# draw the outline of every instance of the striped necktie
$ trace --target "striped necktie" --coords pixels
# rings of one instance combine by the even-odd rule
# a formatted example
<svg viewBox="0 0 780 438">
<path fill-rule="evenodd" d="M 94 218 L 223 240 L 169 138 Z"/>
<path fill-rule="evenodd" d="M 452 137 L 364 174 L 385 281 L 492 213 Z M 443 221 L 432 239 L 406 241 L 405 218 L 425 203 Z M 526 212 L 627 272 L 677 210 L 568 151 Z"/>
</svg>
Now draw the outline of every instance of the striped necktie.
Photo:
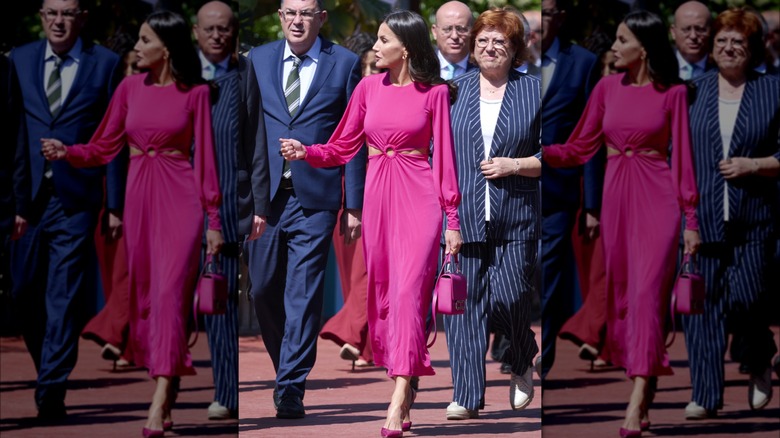
<svg viewBox="0 0 780 438">
<path fill-rule="evenodd" d="M 293 66 L 288 76 L 285 91 L 285 96 L 289 114 L 294 117 L 300 105 L 300 81 L 299 68 L 305 56 L 299 58 L 292 54 L 293 62 Z M 282 175 L 284 179 L 290 179 L 292 174 L 289 162 L 290 161 L 284 160 Z"/>
<path fill-rule="evenodd" d="M 54 66 L 48 80 L 46 92 L 49 105 L 50 112 L 53 117 L 56 117 L 62 106 L 62 83 L 60 70 L 63 60 L 63 59 L 55 55 L 54 58 Z"/>
<path fill-rule="evenodd" d="M 292 54 L 293 60 L 293 66 L 288 76 L 285 90 L 285 94 L 289 115 L 294 116 L 300 105 L 300 81 L 299 68 L 305 57 L 306 56 L 299 58 Z"/>
</svg>

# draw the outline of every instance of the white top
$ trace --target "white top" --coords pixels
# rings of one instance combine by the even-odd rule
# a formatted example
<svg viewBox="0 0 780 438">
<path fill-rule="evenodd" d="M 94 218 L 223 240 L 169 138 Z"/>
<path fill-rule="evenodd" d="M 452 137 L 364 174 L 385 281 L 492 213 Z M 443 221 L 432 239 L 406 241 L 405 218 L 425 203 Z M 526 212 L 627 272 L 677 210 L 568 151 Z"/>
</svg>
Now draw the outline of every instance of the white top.
<svg viewBox="0 0 780 438">
<path fill-rule="evenodd" d="M 64 56 L 60 68 L 61 90 L 61 102 L 64 103 L 73 84 L 77 73 L 80 61 L 80 57 L 82 50 L 82 40 L 78 38 L 72 49 Z M 44 58 L 45 62 L 44 69 L 44 75 L 43 90 L 46 91 L 50 76 L 54 69 L 56 55 L 53 51 L 49 42 L 47 40 Z"/>
<path fill-rule="evenodd" d="M 317 38 L 309 51 L 304 54 L 306 57 L 299 67 L 300 91 L 300 102 L 303 103 L 315 75 L 318 62 L 318 58 L 321 50 L 321 39 Z M 283 92 L 287 83 L 287 79 L 293 66 L 293 53 L 286 41 L 283 56 L 283 70 L 281 87 Z"/>
<path fill-rule="evenodd" d="M 493 138 L 502 103 L 502 99 L 494 100 L 488 100 L 480 97 L 480 120 L 485 150 L 484 156 L 486 160 L 490 158 L 490 151 L 492 146 Z M 485 199 L 485 220 L 490 221 L 490 207 L 489 184 L 486 184 Z"/>
<path fill-rule="evenodd" d="M 730 100 L 719 98 L 719 123 L 723 147 L 723 158 L 728 160 L 729 156 L 730 145 L 739 108 L 742 99 Z M 724 183 L 724 220 L 729 221 L 729 210 L 728 183 Z"/>
</svg>

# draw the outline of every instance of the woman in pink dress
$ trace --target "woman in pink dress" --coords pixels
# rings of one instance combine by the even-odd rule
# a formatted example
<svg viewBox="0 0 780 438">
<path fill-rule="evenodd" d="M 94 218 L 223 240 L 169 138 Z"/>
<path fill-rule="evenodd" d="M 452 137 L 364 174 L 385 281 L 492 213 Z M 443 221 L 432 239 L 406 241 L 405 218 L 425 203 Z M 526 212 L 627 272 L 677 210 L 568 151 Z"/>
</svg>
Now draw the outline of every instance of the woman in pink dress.
<svg viewBox="0 0 780 438">
<path fill-rule="evenodd" d="M 618 28 L 616 41 L 612 48 L 616 59 L 615 66 L 626 73 L 604 77 L 595 87 L 580 121 L 566 144 L 544 147 L 543 159 L 553 166 L 580 165 L 593 156 L 604 143 L 608 149 L 601 218 L 608 291 L 608 326 L 607 342 L 613 363 L 623 368 L 633 381 L 633 389 L 620 432 L 620 436 L 640 436 L 642 426 L 649 427 L 648 407 L 657 376 L 672 374 L 664 341 L 664 328 L 674 274 L 682 211 L 685 217 L 685 253 L 696 253 L 699 243 L 696 209 L 698 198 L 690 143 L 686 86 L 677 84 L 677 62 L 667 39 L 666 27 L 656 15 L 643 11 L 629 13 Z M 671 144 L 671 166 L 666 162 Z"/>
<path fill-rule="evenodd" d="M 49 160 L 66 159 L 73 165 L 84 167 L 101 165 L 111 160 L 127 142 L 130 152 L 124 222 L 131 291 L 130 308 L 131 343 L 137 365 L 146 367 L 156 382 L 156 388 L 143 432 L 144 436 L 163 436 L 163 429 L 171 427 L 170 413 L 175 383 L 180 376 L 195 374 L 187 344 L 187 328 L 197 276 L 205 210 L 208 216 L 208 253 L 218 253 L 222 240 L 218 208 L 221 200 L 214 157 L 211 123 L 209 86 L 201 85 L 199 60 L 190 39 L 189 27 L 182 17 L 165 10 L 151 14 L 140 28 L 137 46 L 138 67 L 149 72 L 126 78 L 118 87 L 101 124 L 89 144 L 66 147 L 57 139 L 42 139 L 44 156 Z M 194 141 L 192 158 L 190 152 Z"/>
<path fill-rule="evenodd" d="M 304 159 L 314 167 L 338 166 L 348 162 L 365 143 L 368 147 L 369 160 L 363 214 L 363 240 L 368 276 L 368 320 L 375 365 L 387 368 L 387 374 L 395 380 L 395 387 L 381 435 L 399 437 L 411 427 L 409 412 L 414 396 L 410 386 L 411 376 L 434 375 L 426 345 L 425 320 L 431 302 L 441 238 L 442 210 L 446 216 L 445 250 L 456 255 L 462 243 L 457 209 L 460 201 L 450 123 L 451 89 L 439 76 L 439 65 L 429 41 L 427 27 L 421 16 L 410 11 L 397 11 L 388 15 L 379 28 L 375 47 L 377 68 L 388 69 L 387 73 L 364 78 L 355 89 L 345 114 L 328 144 L 305 147 L 296 139 L 281 139 L 281 152 L 287 160 Z M 432 167 L 428 161 L 431 139 L 433 143 Z"/>
</svg>

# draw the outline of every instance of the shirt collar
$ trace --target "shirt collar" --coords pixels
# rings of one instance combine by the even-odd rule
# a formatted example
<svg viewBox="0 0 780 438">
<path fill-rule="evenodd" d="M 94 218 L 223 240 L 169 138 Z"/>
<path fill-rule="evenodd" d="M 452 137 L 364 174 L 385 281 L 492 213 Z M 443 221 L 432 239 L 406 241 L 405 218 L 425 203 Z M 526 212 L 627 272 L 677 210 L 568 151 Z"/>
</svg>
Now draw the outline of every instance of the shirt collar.
<svg viewBox="0 0 780 438">
<path fill-rule="evenodd" d="M 469 56 L 466 56 L 460 61 L 453 64 L 459 67 L 465 72 L 468 68 L 468 64 Z M 441 53 L 441 51 L 437 50 L 437 54 L 440 64 L 441 70 L 452 63 L 445 59 Z"/>
<path fill-rule="evenodd" d="M 679 67 L 690 66 L 691 64 L 685 60 L 682 56 L 679 51 L 676 50 L 675 53 L 678 60 Z M 697 67 L 702 71 L 706 70 L 707 56 L 705 56 L 699 61 L 693 64 Z"/>
<path fill-rule="evenodd" d="M 223 69 L 224 72 L 228 71 L 229 67 L 230 55 L 226 56 L 223 60 L 215 64 L 212 63 L 204 56 L 202 51 L 198 50 L 198 54 L 201 62 L 201 66 L 204 67 L 211 64 L 211 65 L 218 66 Z"/>
<path fill-rule="evenodd" d="M 79 62 L 82 49 L 82 42 L 79 36 L 71 50 L 61 57 L 63 60 L 67 60 L 67 58 L 72 58 L 75 62 Z M 49 41 L 47 39 L 46 44 L 44 59 L 46 61 L 50 60 L 54 56 L 58 56 L 54 52 Z"/>
<path fill-rule="evenodd" d="M 311 59 L 315 64 L 318 60 L 322 45 L 319 36 L 317 38 L 312 46 L 304 55 Z M 286 40 L 285 43 L 283 57 L 283 61 L 287 60 L 294 55 L 289 46 L 289 44 Z"/>
</svg>

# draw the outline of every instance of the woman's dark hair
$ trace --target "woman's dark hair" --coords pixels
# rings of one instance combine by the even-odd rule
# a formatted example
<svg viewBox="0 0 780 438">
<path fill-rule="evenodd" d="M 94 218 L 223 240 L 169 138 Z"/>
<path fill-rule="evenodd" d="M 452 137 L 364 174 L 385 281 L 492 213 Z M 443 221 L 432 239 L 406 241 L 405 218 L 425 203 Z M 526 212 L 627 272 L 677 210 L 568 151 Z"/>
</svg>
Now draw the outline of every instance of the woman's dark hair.
<svg viewBox="0 0 780 438">
<path fill-rule="evenodd" d="M 366 53 L 372 50 L 377 38 L 365 32 L 356 32 L 344 40 L 343 46 L 359 56 L 362 60 Z"/>
<path fill-rule="evenodd" d="M 159 38 L 168 50 L 172 75 L 178 87 L 186 89 L 198 84 L 205 83 L 201 76 L 201 69 L 200 60 L 191 39 L 191 28 L 181 16 L 175 13 L 163 10 L 150 14 L 145 21 Z"/>
<path fill-rule="evenodd" d="M 399 39 L 408 53 L 408 66 L 410 75 L 413 81 L 427 85 L 448 84 L 451 103 L 454 103 L 457 97 L 457 87 L 450 81 L 443 80 L 440 75 L 440 65 L 429 38 L 428 28 L 422 17 L 417 13 L 405 10 L 398 10 L 390 13 L 385 17 L 384 22 L 388 27 Z"/>
<path fill-rule="evenodd" d="M 664 90 L 675 84 L 683 82 L 679 79 L 679 68 L 677 59 L 671 46 L 668 41 L 668 31 L 662 20 L 655 14 L 642 10 L 629 13 L 622 21 L 637 38 L 646 51 L 648 64 L 648 72 L 655 88 L 660 90 Z"/>
</svg>

